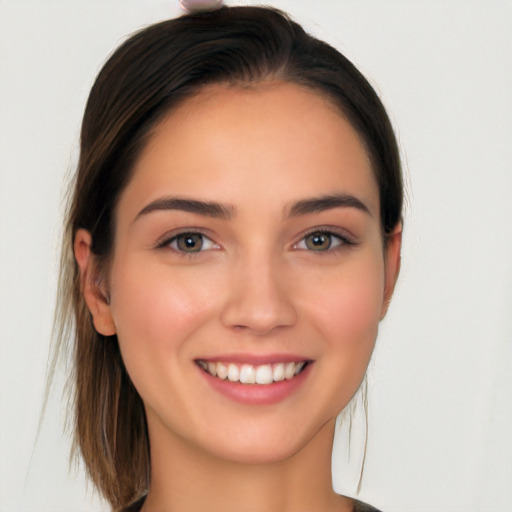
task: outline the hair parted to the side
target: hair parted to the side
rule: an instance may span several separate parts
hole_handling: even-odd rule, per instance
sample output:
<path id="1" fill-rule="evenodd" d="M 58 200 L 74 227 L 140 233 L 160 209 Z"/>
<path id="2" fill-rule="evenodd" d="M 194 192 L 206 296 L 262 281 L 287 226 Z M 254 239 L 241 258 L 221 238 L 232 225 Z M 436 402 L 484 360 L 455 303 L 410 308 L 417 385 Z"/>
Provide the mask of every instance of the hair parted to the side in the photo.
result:
<path id="1" fill-rule="evenodd" d="M 88 229 L 92 237 L 92 251 L 107 282 L 109 261 L 115 241 L 114 211 L 120 195 L 129 181 L 136 161 L 158 121 L 188 98 L 197 94 L 208 85 L 221 83 L 236 87 L 274 81 L 298 84 L 328 98 L 352 124 L 366 147 L 380 192 L 381 220 L 384 243 L 401 219 L 403 197 L 399 153 L 391 125 L 382 103 L 368 82 L 348 60 L 332 47 L 312 37 L 284 14 L 274 9 L 258 7 L 225 7 L 213 12 L 193 14 L 155 24 L 135 34 L 119 47 L 101 70 L 91 91 L 83 118 L 78 169 L 70 199 L 63 249 L 57 313 L 55 355 L 71 339 L 74 363 L 73 374 L 74 432 L 75 442 L 93 482 L 115 510 L 129 505 L 147 492 L 150 473 L 149 443 L 143 403 L 126 372 L 115 336 L 106 338 L 95 331 L 83 298 L 78 267 L 73 256 L 73 241 L 78 228 Z"/>

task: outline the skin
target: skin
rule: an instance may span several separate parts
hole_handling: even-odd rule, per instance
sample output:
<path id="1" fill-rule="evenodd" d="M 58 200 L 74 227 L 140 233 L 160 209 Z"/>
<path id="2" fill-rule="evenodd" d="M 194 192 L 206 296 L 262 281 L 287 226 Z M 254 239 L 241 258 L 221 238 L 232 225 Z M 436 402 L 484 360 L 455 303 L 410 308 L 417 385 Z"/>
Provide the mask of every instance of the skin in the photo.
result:
<path id="1" fill-rule="evenodd" d="M 151 445 L 152 472 L 150 490 L 142 511 L 177 510 L 243 511 L 352 510 L 353 501 L 332 492 L 330 460 L 336 416 L 351 399 L 364 376 L 374 345 L 379 323 L 385 313 L 399 271 L 401 232 L 399 225 L 383 250 L 379 209 L 379 193 L 366 152 L 356 132 L 328 101 L 307 89 L 284 83 L 273 83 L 245 89 L 211 86 L 170 114 L 154 131 L 117 206 L 114 251 L 105 285 L 99 285 L 89 232 L 77 231 L 74 253 L 81 270 L 85 298 L 99 333 L 117 334 L 125 366 L 145 404 Z M 238 403 L 214 390 L 194 361 L 228 354 L 257 355 L 295 354 L 313 361 L 303 382 L 292 394 L 272 405 L 251 405 Z M 140 214 L 150 203 L 170 196 L 225 204 L 231 218 L 220 218 L 174 209 L 159 209 Z M 292 206 L 300 201 L 340 194 L 358 199 L 367 210 L 340 205 L 309 213 L 297 213 Z M 175 236 L 181 230 L 204 233 L 203 250 L 190 254 L 179 252 Z M 308 232 L 332 230 L 331 247 L 324 251 L 308 248 Z"/>

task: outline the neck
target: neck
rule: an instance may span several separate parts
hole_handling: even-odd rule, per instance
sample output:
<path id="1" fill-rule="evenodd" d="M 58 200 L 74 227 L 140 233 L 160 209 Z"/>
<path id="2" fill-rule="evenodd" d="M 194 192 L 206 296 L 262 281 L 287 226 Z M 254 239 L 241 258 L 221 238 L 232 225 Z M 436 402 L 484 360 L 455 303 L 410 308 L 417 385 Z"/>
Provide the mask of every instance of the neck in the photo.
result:
<path id="1" fill-rule="evenodd" d="M 310 442 L 298 452 L 285 460 L 254 464 L 234 462 L 214 456 L 188 444 L 183 439 L 166 436 L 166 442 L 162 443 L 157 429 L 150 433 L 150 439 L 158 441 L 151 443 L 151 465 L 152 469 L 150 488 L 142 512 L 152 512 L 164 510 L 179 512 L 205 510 L 212 512 L 247 512 L 252 511 L 285 512 L 301 510 L 313 510 L 317 512 L 352 511 L 353 501 L 337 494 L 332 490 L 331 455 L 334 427 L 334 420 L 324 426 Z"/>

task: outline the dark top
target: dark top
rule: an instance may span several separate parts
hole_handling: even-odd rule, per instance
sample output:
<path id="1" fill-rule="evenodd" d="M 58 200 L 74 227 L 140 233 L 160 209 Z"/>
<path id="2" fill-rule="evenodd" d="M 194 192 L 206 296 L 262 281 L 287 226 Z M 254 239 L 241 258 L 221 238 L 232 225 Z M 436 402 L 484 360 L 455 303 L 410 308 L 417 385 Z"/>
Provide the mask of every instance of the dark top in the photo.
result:
<path id="1" fill-rule="evenodd" d="M 354 499 L 354 507 L 353 512 L 380 512 L 379 510 L 369 505 Z M 144 496 L 136 502 L 124 508 L 121 512 L 140 512 L 146 496 Z"/>
<path id="2" fill-rule="evenodd" d="M 379 510 L 370 505 L 364 503 L 357 500 L 354 500 L 354 507 L 353 512 L 380 512 Z"/>

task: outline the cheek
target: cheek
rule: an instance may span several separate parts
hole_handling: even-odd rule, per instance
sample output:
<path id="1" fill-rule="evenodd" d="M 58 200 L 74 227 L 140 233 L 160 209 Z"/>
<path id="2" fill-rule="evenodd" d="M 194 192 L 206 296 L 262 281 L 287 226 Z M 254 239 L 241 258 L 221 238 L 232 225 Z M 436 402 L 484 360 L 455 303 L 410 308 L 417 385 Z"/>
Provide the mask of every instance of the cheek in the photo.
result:
<path id="1" fill-rule="evenodd" d="M 379 258 L 373 258 L 366 264 L 362 261 L 348 269 L 342 269 L 323 284 L 323 292 L 318 292 L 309 300 L 310 316 L 314 319 L 315 327 L 325 341 L 330 360 L 326 361 L 335 379 L 340 380 L 338 389 L 347 389 L 350 395 L 355 391 L 364 375 L 375 344 L 383 299 L 384 282 L 383 265 Z"/>
<path id="2" fill-rule="evenodd" d="M 375 346 L 375 341 L 377 336 L 382 293 L 382 286 L 376 286 L 375 281 L 370 279 L 359 279 L 356 286 L 346 286 L 340 289 L 331 291 L 324 302 L 317 310 L 318 325 L 326 345 L 326 353 L 329 357 L 321 359 L 321 367 L 328 382 L 323 388 L 325 405 L 334 417 L 345 408 L 357 391 L 364 377 Z"/>
<path id="3" fill-rule="evenodd" d="M 360 343 L 361 338 L 366 338 L 365 334 L 375 333 L 378 326 L 383 301 L 384 289 L 384 272 L 383 263 L 379 258 L 375 257 L 366 262 L 362 259 L 348 268 L 342 268 L 337 272 L 330 275 L 317 290 L 310 302 L 318 319 L 318 324 L 325 326 L 326 331 L 330 333 L 329 339 L 343 339 L 348 343 Z"/>
<path id="4" fill-rule="evenodd" d="M 161 265 L 150 266 L 146 265 L 126 264 L 117 266 L 112 273 L 111 288 L 112 311 L 121 350 L 125 364 L 133 380 L 137 380 L 137 375 L 154 370 L 163 359 L 171 364 L 179 362 L 181 358 L 186 356 L 186 341 L 211 318 L 214 305 L 210 291 L 214 286 L 205 282 L 206 276 L 189 272 L 180 272 Z"/>
<path id="5" fill-rule="evenodd" d="M 329 305 L 331 321 L 325 318 L 325 324 L 331 332 L 330 339 L 338 340 L 344 344 L 358 346 L 367 342 L 373 344 L 377 330 L 382 302 L 382 286 L 375 287 L 375 282 L 366 282 L 358 281 L 357 286 L 346 288 L 344 293 L 333 293 Z"/>

